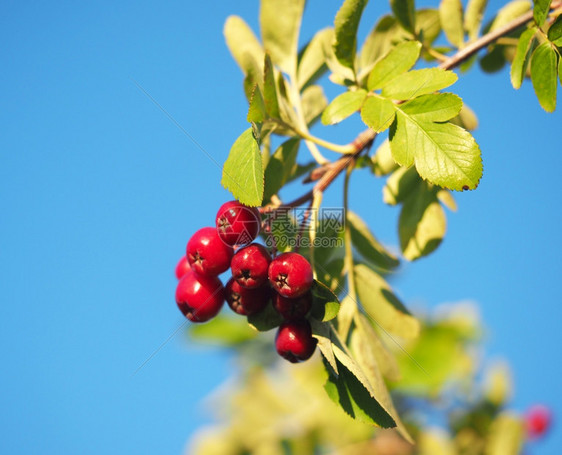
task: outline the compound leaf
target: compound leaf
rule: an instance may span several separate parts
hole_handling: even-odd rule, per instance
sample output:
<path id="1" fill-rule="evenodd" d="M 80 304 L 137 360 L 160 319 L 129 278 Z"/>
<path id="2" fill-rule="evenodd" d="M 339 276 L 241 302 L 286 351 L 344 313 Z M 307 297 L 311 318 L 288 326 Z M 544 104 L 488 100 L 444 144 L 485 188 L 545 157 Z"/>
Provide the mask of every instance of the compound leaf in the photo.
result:
<path id="1" fill-rule="evenodd" d="M 361 110 L 361 116 L 364 123 L 378 133 L 379 133 L 387 129 L 392 123 L 394 119 L 396 110 L 394 103 L 390 100 L 377 95 L 375 95 L 367 98 Z"/>
<path id="2" fill-rule="evenodd" d="M 249 128 L 242 133 L 233 145 L 225 162 L 223 168 L 221 184 L 232 193 L 237 200 L 246 205 L 251 206 L 258 206 L 262 203 L 264 188 L 264 174 L 262 164 L 262 160 L 258 144 L 253 134 L 252 128 Z"/>
<path id="3" fill-rule="evenodd" d="M 369 75 L 367 85 L 369 91 L 383 88 L 387 83 L 397 76 L 404 73 L 413 67 L 419 57 L 421 47 L 421 43 L 417 41 L 407 41 L 397 45 L 391 49 L 389 53 L 375 64 Z"/>

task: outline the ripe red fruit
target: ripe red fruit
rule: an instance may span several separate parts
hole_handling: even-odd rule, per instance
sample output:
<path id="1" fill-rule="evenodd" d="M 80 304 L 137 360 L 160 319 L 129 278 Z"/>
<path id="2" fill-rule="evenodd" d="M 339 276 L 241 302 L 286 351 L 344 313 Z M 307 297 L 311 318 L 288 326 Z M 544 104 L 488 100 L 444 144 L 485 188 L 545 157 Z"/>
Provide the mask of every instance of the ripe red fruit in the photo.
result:
<path id="1" fill-rule="evenodd" d="M 271 290 L 268 285 L 253 289 L 249 289 L 242 287 L 233 277 L 227 282 L 226 289 L 226 299 L 228 304 L 233 311 L 241 315 L 247 316 L 261 311 L 267 304 L 270 298 Z"/>
<path id="2" fill-rule="evenodd" d="M 231 246 L 248 244 L 256 238 L 260 230 L 261 219 L 258 208 L 246 206 L 237 201 L 229 201 L 222 205 L 219 209 L 216 216 L 216 228 L 221 239 L 227 244 Z"/>
<path id="3" fill-rule="evenodd" d="M 282 254 L 274 259 L 270 264 L 268 271 L 268 277 L 274 289 L 283 296 L 289 298 L 296 298 L 306 293 L 311 287 L 313 283 L 313 277 L 312 268 L 309 262 L 301 254 L 290 252 Z"/>
<path id="4" fill-rule="evenodd" d="M 175 273 L 176 277 L 178 280 L 182 278 L 187 272 L 191 271 L 191 268 L 188 261 L 186 256 L 185 255 L 180 258 L 180 259 L 177 264 L 175 269 Z"/>
<path id="5" fill-rule="evenodd" d="M 204 227 L 196 232 L 187 243 L 186 253 L 191 269 L 201 275 L 212 276 L 216 276 L 228 270 L 233 254 L 233 249 L 221 241 L 215 228 L 209 227 Z"/>
<path id="6" fill-rule="evenodd" d="M 525 420 L 528 436 L 533 439 L 538 438 L 544 435 L 550 426 L 552 418 L 551 411 L 545 405 L 535 405 L 528 410 L 525 415 Z"/>
<path id="7" fill-rule="evenodd" d="M 311 292 L 308 292 L 299 297 L 291 299 L 276 293 L 273 299 L 273 307 L 287 320 L 304 318 L 310 310 L 312 306 L 312 296 Z"/>
<path id="8" fill-rule="evenodd" d="M 177 286 L 176 291 L 176 302 L 181 312 L 192 322 L 205 322 L 217 315 L 221 309 L 224 303 L 224 289 L 220 279 L 214 277 L 199 275 L 192 271 L 190 271 L 182 277 Z"/>
<path id="9" fill-rule="evenodd" d="M 231 262 L 231 267 L 232 275 L 241 286 L 251 289 L 260 287 L 267 281 L 268 275 L 268 268 L 271 261 L 271 257 L 266 248 L 259 244 L 253 243 L 237 251 L 234 255 Z"/>
<path id="10" fill-rule="evenodd" d="M 281 324 L 276 335 L 275 341 L 276 349 L 279 355 L 283 357 L 290 362 L 295 363 L 309 359 L 314 352 L 317 341 L 312 335 L 311 327 L 308 320 L 299 320 L 287 321 Z"/>

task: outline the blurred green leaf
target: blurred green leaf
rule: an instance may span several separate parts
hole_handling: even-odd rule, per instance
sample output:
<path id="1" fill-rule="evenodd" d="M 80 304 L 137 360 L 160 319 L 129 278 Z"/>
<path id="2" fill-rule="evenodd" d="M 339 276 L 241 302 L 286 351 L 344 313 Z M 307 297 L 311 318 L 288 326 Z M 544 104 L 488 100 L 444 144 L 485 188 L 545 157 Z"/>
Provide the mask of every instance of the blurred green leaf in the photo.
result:
<path id="1" fill-rule="evenodd" d="M 530 1 L 526 0 L 513 0 L 501 8 L 498 12 L 492 23 L 488 32 L 496 30 L 515 19 L 519 17 L 531 9 L 532 5 Z"/>
<path id="2" fill-rule="evenodd" d="M 467 130 L 470 131 L 477 129 L 478 125 L 478 120 L 473 110 L 463 103 L 463 105 L 458 115 L 450 120 L 450 122 Z"/>
<path id="3" fill-rule="evenodd" d="M 381 17 L 369 34 L 362 45 L 358 60 L 361 71 L 360 76 L 361 79 L 370 72 L 374 64 L 382 57 L 389 52 L 397 40 L 399 40 L 403 32 L 401 28 L 394 17 L 389 15 L 386 15 Z"/>
<path id="4" fill-rule="evenodd" d="M 496 46 L 493 46 L 490 51 L 483 56 L 479 61 L 480 66 L 483 71 L 487 73 L 494 73 L 499 71 L 507 64 L 506 56 L 504 51 L 505 47 L 500 45 Z"/>
<path id="5" fill-rule="evenodd" d="M 323 112 L 321 120 L 324 125 L 332 125 L 340 122 L 359 110 L 367 96 L 367 92 L 362 89 L 354 91 L 348 91 L 341 94 L 336 97 L 333 100 Z"/>
<path id="6" fill-rule="evenodd" d="M 451 44 L 459 48 L 463 47 L 464 41 L 463 14 L 463 8 L 460 0 L 441 0 L 439 7 L 440 22 L 447 39 Z"/>
<path id="7" fill-rule="evenodd" d="M 282 143 L 277 149 L 271 157 L 265 171 L 264 203 L 269 201 L 274 194 L 277 194 L 287 181 L 292 171 L 296 164 L 296 160 L 300 144 L 300 140 L 296 138 L 292 138 Z"/>
<path id="8" fill-rule="evenodd" d="M 558 81 L 557 80 L 557 54 L 550 42 L 544 42 L 536 48 L 531 59 L 531 79 L 537 97 L 542 108 L 548 112 L 554 112 L 556 105 L 556 98 Z"/>
<path id="9" fill-rule="evenodd" d="M 250 28 L 243 19 L 237 16 L 229 16 L 225 23 L 223 32 L 225 37 L 226 43 L 233 57 L 246 76 L 250 70 L 260 74 L 259 79 L 261 79 L 261 72 L 260 68 L 263 61 L 264 53 L 262 46 Z"/>
<path id="10" fill-rule="evenodd" d="M 390 0 L 391 9 L 402 27 L 413 35 L 415 35 L 416 31 L 416 22 L 415 7 L 414 0 Z"/>
<path id="11" fill-rule="evenodd" d="M 339 62 L 344 66 L 351 69 L 355 72 L 355 58 L 357 42 L 357 32 L 362 13 L 369 0 L 345 0 L 336 15 L 334 24 L 335 34 L 335 40 L 333 45 L 334 53 Z"/>
<path id="12" fill-rule="evenodd" d="M 377 266 L 387 270 L 397 267 L 399 263 L 398 259 L 386 250 L 371 233 L 367 225 L 358 215 L 351 211 L 347 211 L 346 220 L 349 225 L 351 235 L 352 243 L 355 248 L 361 255 L 364 259 L 371 262 Z"/>
<path id="13" fill-rule="evenodd" d="M 382 277 L 364 265 L 360 264 L 354 267 L 354 271 L 358 296 L 361 303 L 366 312 L 374 322 L 378 326 L 387 331 L 405 338 L 414 338 L 418 335 L 420 328 L 419 322 L 411 314 L 394 294 L 390 287 Z"/>
<path id="14" fill-rule="evenodd" d="M 324 48 L 331 45 L 331 41 L 333 37 L 333 30 L 330 28 L 324 28 L 316 33 L 309 43 L 301 50 L 299 57 L 297 73 L 297 77 L 299 88 L 301 89 L 314 82 L 327 70 L 326 60 Z"/>
<path id="15" fill-rule="evenodd" d="M 260 22 L 262 37 L 265 49 L 271 56 L 272 60 L 285 72 L 290 75 L 296 75 L 298 37 L 304 8 L 305 0 L 285 0 L 281 6 L 277 0 L 261 0 L 260 15 Z"/>
<path id="16" fill-rule="evenodd" d="M 313 337 L 318 340 L 317 345 L 326 361 L 330 366 L 335 374 L 339 374 L 338 368 L 332 347 L 332 338 L 330 326 L 315 319 L 310 320 Z"/>
<path id="17" fill-rule="evenodd" d="M 414 167 L 399 167 L 387 180 L 385 185 L 383 188 L 383 201 L 390 205 L 395 205 L 401 203 L 409 197 L 417 190 L 422 180 Z"/>
<path id="18" fill-rule="evenodd" d="M 265 53 L 264 64 L 264 104 L 267 115 L 271 118 L 278 119 L 281 117 L 280 112 L 274 70 L 270 56 Z"/>
<path id="19" fill-rule="evenodd" d="M 391 100 L 382 97 L 376 94 L 371 95 L 366 99 L 361 110 L 361 117 L 364 123 L 376 132 L 379 133 L 390 127 L 395 117 L 396 110 L 394 105 Z"/>
<path id="20" fill-rule="evenodd" d="M 551 25 L 548 30 L 548 39 L 554 44 L 560 48 L 562 45 L 562 13 L 556 17 L 556 19 Z"/>
<path id="21" fill-rule="evenodd" d="M 413 70 L 396 77 L 386 84 L 382 91 L 382 95 L 388 98 L 400 100 L 407 100 L 417 96 L 432 93 L 447 87 L 455 83 L 458 78 L 452 71 L 446 71 L 439 68 L 424 68 L 426 69 Z"/>
<path id="22" fill-rule="evenodd" d="M 424 8 L 416 10 L 416 21 L 417 33 L 420 39 L 426 47 L 430 47 L 440 34 L 441 30 L 441 26 L 438 9 L 422 9 Z"/>
<path id="23" fill-rule="evenodd" d="M 319 321 L 324 322 L 334 319 L 337 315 L 340 307 L 339 301 L 336 295 L 325 285 L 315 280 L 311 289 L 313 300 L 311 312 L 311 316 Z"/>
<path id="24" fill-rule="evenodd" d="M 229 155 L 223 167 L 221 184 L 232 193 L 237 200 L 246 205 L 251 206 L 259 206 L 263 200 L 264 184 L 264 174 L 259 146 L 252 132 L 252 128 L 249 128 L 243 132 L 235 142 L 230 150 Z"/>
<path id="25" fill-rule="evenodd" d="M 322 87 L 319 85 L 308 85 L 302 93 L 301 101 L 303 112 L 307 125 L 311 126 L 318 120 L 327 106 L 328 102 Z"/>
<path id="26" fill-rule="evenodd" d="M 282 316 L 276 311 L 271 303 L 268 303 L 265 308 L 261 311 L 257 313 L 252 314 L 247 317 L 247 320 L 250 325 L 258 331 L 268 331 L 278 327 L 283 321 Z"/>
<path id="27" fill-rule="evenodd" d="M 389 82 L 396 77 L 404 73 L 413 67 L 419 57 L 421 45 L 418 41 L 407 41 L 397 45 L 385 56 L 375 64 L 369 75 L 367 85 L 369 91 L 383 88 Z"/>
<path id="28" fill-rule="evenodd" d="M 519 89 L 526 74 L 531 55 L 536 42 L 535 37 L 538 29 L 532 28 L 524 31 L 521 35 L 519 39 L 514 59 L 512 63 L 510 75 L 512 85 L 515 89 Z"/>
<path id="29" fill-rule="evenodd" d="M 491 426 L 486 445 L 485 455 L 516 455 L 520 454 L 525 440 L 525 426 L 523 420 L 512 414 L 507 412 L 503 412 L 495 419 Z"/>
<path id="30" fill-rule="evenodd" d="M 399 235 L 401 247 L 405 257 L 410 260 L 414 260 L 427 255 L 434 251 L 440 244 L 446 232 L 446 217 L 443 209 L 437 199 L 436 194 L 436 189 L 430 188 L 425 184 L 404 201 L 399 219 Z"/>
<path id="31" fill-rule="evenodd" d="M 251 123 L 260 123 L 264 121 L 267 117 L 265 104 L 259 85 L 255 84 L 253 89 L 249 104 L 249 107 L 247 117 L 247 121 Z"/>
<path id="32" fill-rule="evenodd" d="M 450 191 L 446 189 L 442 189 L 437 192 L 437 197 L 440 202 L 451 211 L 456 211 L 457 209 L 457 205 L 453 195 L 452 195 L 451 191 Z"/>
<path id="33" fill-rule="evenodd" d="M 189 329 L 189 334 L 193 339 L 204 342 L 218 344 L 224 346 L 235 346 L 239 344 L 255 338 L 256 334 L 248 325 L 245 319 L 241 317 L 235 318 L 220 314 L 205 324 L 192 324 Z"/>
<path id="34" fill-rule="evenodd" d="M 464 27 L 468 34 L 471 41 L 474 41 L 478 37 L 480 30 L 482 20 L 487 4 L 488 0 L 469 0 L 466 9 L 464 19 Z"/>
<path id="35" fill-rule="evenodd" d="M 454 94 L 450 93 L 438 93 L 434 94 L 422 95 L 401 105 L 401 110 L 417 120 L 423 122 L 427 121 L 436 122 L 443 122 L 451 119 L 459 113 L 463 104 L 461 98 Z"/>
<path id="36" fill-rule="evenodd" d="M 388 174 L 394 171 L 398 166 L 394 160 L 391 153 L 390 144 L 389 140 L 385 139 L 377 149 L 375 153 L 372 158 L 372 165 L 373 173 L 377 176 L 383 176 Z"/>
<path id="37" fill-rule="evenodd" d="M 533 3 L 534 3 L 533 12 L 533 17 L 537 26 L 541 27 L 544 23 L 548 15 L 550 8 L 551 0 L 534 0 Z"/>

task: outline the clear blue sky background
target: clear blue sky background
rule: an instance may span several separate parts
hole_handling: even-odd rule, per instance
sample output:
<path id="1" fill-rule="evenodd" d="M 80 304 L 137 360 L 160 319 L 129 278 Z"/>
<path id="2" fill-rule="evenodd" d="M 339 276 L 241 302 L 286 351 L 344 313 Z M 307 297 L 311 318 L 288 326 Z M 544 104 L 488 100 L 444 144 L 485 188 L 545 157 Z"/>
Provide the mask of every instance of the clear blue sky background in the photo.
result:
<path id="1" fill-rule="evenodd" d="M 208 419 L 200 400 L 228 377 L 232 367 L 228 354 L 187 344 L 179 333 L 136 375 L 132 374 L 183 321 L 174 301 L 174 267 L 190 235 L 198 228 L 212 223 L 217 207 L 231 196 L 219 184 L 221 172 L 134 84 L 135 79 L 221 164 L 234 140 L 247 127 L 241 75 L 223 43 L 222 26 L 228 14 L 240 14 L 256 29 L 258 2 L 125 1 L 121 2 L 32 2 L 4 0 L 0 17 L 0 215 L 0 342 L 3 350 L 0 383 L 0 452 L 14 454 L 50 453 L 65 454 L 180 454 L 193 431 Z M 459 213 L 449 215 L 449 232 L 444 243 L 432 257 L 407 266 L 395 285 L 406 302 L 420 309 L 467 298 L 479 302 L 487 333 L 486 355 L 507 357 L 515 372 L 516 397 L 512 406 L 521 411 L 534 402 L 545 402 L 562 416 L 560 349 L 560 171 L 562 164 L 559 141 L 562 116 L 541 111 L 528 81 L 518 93 L 510 87 L 507 70 L 489 77 L 477 70 L 460 79 L 455 88 L 478 114 L 481 124 L 475 135 L 483 150 L 485 174 L 479 190 L 458 195 Z M 397 245 L 396 209 L 385 207 L 380 200 L 380 182 L 358 172 L 351 189 L 352 204 L 385 243 Z M 306 10 L 303 41 L 317 28 L 331 24 L 339 2 L 312 0 Z M 327 137 L 345 144 L 361 129 L 357 120 L 326 133 Z M 528 452 L 554 455 L 562 444 L 559 429 Z M 370 2 L 361 30 L 364 37 L 373 20 L 388 8 L 385 3 Z M 326 196 L 329 203 L 340 204 L 338 189 Z M 492 0 L 490 12 L 502 5 Z M 335 86 L 328 91 L 332 97 L 340 90 Z"/>

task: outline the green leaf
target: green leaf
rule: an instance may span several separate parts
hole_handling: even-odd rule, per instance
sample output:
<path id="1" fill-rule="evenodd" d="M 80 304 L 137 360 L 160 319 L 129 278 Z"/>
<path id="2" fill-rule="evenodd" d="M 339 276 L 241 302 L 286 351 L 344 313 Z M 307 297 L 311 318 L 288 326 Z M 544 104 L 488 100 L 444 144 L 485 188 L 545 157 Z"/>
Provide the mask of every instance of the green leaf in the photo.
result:
<path id="1" fill-rule="evenodd" d="M 367 96 L 367 92 L 362 89 L 354 91 L 348 91 L 337 96 L 328 106 L 323 112 L 321 120 L 324 125 L 337 124 L 359 110 Z"/>
<path id="2" fill-rule="evenodd" d="M 425 47 L 430 47 L 437 38 L 441 31 L 441 27 L 439 15 L 439 11 L 435 9 L 420 9 L 416 11 L 416 21 L 417 33 L 420 40 L 421 38 Z"/>
<path id="3" fill-rule="evenodd" d="M 483 170 L 480 151 L 473 137 L 465 130 L 455 125 L 448 123 L 421 122 L 398 108 L 396 120 L 391 127 L 389 134 L 392 154 L 396 162 L 404 166 L 410 166 L 414 164 L 421 177 L 441 187 L 459 191 L 476 188 L 482 175 Z"/>
<path id="4" fill-rule="evenodd" d="M 384 428 L 392 428 L 396 426 L 395 422 L 391 417 L 370 393 L 354 374 L 349 371 L 340 361 L 337 361 L 339 374 L 337 376 L 330 374 L 324 387 L 330 399 L 342 408 L 351 417 L 365 423 L 380 426 Z"/>
<path id="5" fill-rule="evenodd" d="M 370 261 L 377 266 L 388 270 L 397 267 L 399 263 L 398 259 L 384 248 L 373 235 L 370 231 L 366 223 L 354 212 L 348 211 L 346 221 L 349 225 L 353 245 L 356 249 L 366 260 Z"/>
<path id="6" fill-rule="evenodd" d="M 562 58 L 559 59 L 558 70 L 558 74 L 561 85 L 562 83 Z"/>
<path id="7" fill-rule="evenodd" d="M 261 65 L 263 60 L 264 52 L 260 43 L 250 28 L 243 19 L 237 16 L 229 16 L 225 23 L 223 32 L 225 37 L 226 43 L 233 57 L 245 75 L 252 71 L 257 71 Z"/>
<path id="8" fill-rule="evenodd" d="M 339 300 L 333 292 L 325 285 L 315 280 L 314 281 L 313 286 L 311 290 L 313 299 L 311 314 L 312 317 L 319 321 L 325 322 L 335 318 L 337 316 L 340 306 Z"/>
<path id="9" fill-rule="evenodd" d="M 342 65 L 354 71 L 356 48 L 357 32 L 361 16 L 368 0 L 345 0 L 336 15 L 335 20 L 335 40 L 333 46 L 335 56 Z"/>
<path id="10" fill-rule="evenodd" d="M 439 7 L 439 13 L 441 25 L 448 41 L 453 45 L 459 48 L 463 46 L 464 42 L 463 15 L 463 10 L 461 0 L 441 0 Z"/>
<path id="11" fill-rule="evenodd" d="M 306 123 L 310 126 L 314 124 L 321 116 L 328 103 L 322 87 L 319 85 L 308 85 L 302 93 L 301 103 Z"/>
<path id="12" fill-rule="evenodd" d="M 331 41 L 333 37 L 333 30 L 328 27 L 317 32 L 308 44 L 304 47 L 299 56 L 297 75 L 298 86 L 301 89 L 312 83 L 327 70 L 326 60 L 324 48 L 331 45 Z"/>
<path id="13" fill-rule="evenodd" d="M 464 27 L 468 34 L 471 41 L 475 40 L 478 37 L 483 16 L 485 10 L 487 5 L 488 0 L 469 0 L 466 9 L 464 19 Z"/>
<path id="14" fill-rule="evenodd" d="M 262 0 L 260 10 L 260 22 L 262 37 L 265 49 L 271 56 L 272 59 L 282 70 L 290 75 L 296 75 L 298 37 L 304 8 L 305 0 L 285 0 L 281 6 L 278 0 Z"/>
<path id="15" fill-rule="evenodd" d="M 230 150 L 229 155 L 223 167 L 221 184 L 232 193 L 237 200 L 246 205 L 251 206 L 259 206 L 263 200 L 264 184 L 264 175 L 261 156 L 258 144 L 252 132 L 252 128 L 249 128 L 243 132 L 235 142 Z"/>
<path id="16" fill-rule="evenodd" d="M 361 72 L 361 78 L 366 74 L 368 74 L 375 63 L 392 49 L 394 43 L 403 32 L 401 28 L 394 17 L 389 15 L 384 15 L 377 23 L 365 40 L 361 48 L 358 61 Z"/>
<path id="17" fill-rule="evenodd" d="M 197 340 L 224 346 L 235 346 L 252 339 L 257 335 L 248 325 L 244 318 L 236 318 L 228 317 L 220 314 L 205 324 L 192 324 L 189 329 L 189 333 L 192 338 Z"/>
<path id="18" fill-rule="evenodd" d="M 435 94 L 422 95 L 400 106 L 402 111 L 419 121 L 443 122 L 449 120 L 459 114 L 463 104 L 461 98 L 451 93 L 439 93 Z"/>
<path id="19" fill-rule="evenodd" d="M 424 183 L 423 187 L 418 190 L 405 200 L 399 218 L 399 235 L 401 247 L 405 257 L 410 260 L 414 260 L 427 255 L 434 251 L 440 244 L 446 232 L 446 219 L 444 211 L 437 198 L 435 189 L 431 189 Z"/>
<path id="20" fill-rule="evenodd" d="M 277 194 L 287 181 L 296 164 L 296 160 L 300 142 L 299 138 L 293 138 L 286 141 L 280 145 L 271 157 L 265 171 L 264 203 L 269 201 L 274 194 Z"/>
<path id="21" fill-rule="evenodd" d="M 418 320 L 414 318 L 394 294 L 390 287 L 382 277 L 364 265 L 359 264 L 354 267 L 355 278 L 358 296 L 361 303 L 366 312 L 376 325 L 389 332 L 405 338 L 415 338 L 418 334 L 420 330 L 420 325 Z"/>
<path id="22" fill-rule="evenodd" d="M 450 210 L 453 211 L 457 211 L 457 205 L 453 195 L 452 194 L 449 190 L 445 189 L 442 189 L 437 192 L 437 197 L 442 204 Z"/>
<path id="23" fill-rule="evenodd" d="M 331 367 L 336 376 L 339 373 L 337 364 L 332 347 L 332 341 L 331 330 L 329 326 L 314 319 L 310 320 L 313 337 L 317 339 L 317 345 L 321 352 L 324 358 Z"/>
<path id="24" fill-rule="evenodd" d="M 390 205 L 396 205 L 402 202 L 412 195 L 419 187 L 422 181 L 419 175 L 414 167 L 400 167 L 388 178 L 383 190 L 383 201 Z"/>
<path id="25" fill-rule="evenodd" d="M 450 122 L 463 128 L 467 130 L 471 131 L 475 130 L 478 126 L 478 120 L 473 110 L 463 103 L 461 110 L 457 116 L 450 120 Z"/>
<path id="26" fill-rule="evenodd" d="M 271 303 L 268 303 L 264 309 L 257 313 L 252 314 L 247 317 L 247 321 L 252 327 L 258 331 L 268 331 L 278 327 L 283 321 L 282 317 L 275 309 Z"/>
<path id="27" fill-rule="evenodd" d="M 551 0 L 534 0 L 533 15 L 536 24 L 540 27 L 544 24 L 550 10 Z"/>
<path id="28" fill-rule="evenodd" d="M 391 9 L 399 22 L 405 30 L 415 35 L 416 31 L 415 14 L 415 7 L 414 0 L 390 0 Z"/>
<path id="29" fill-rule="evenodd" d="M 515 0 L 510 2 L 503 7 L 499 10 L 488 31 L 489 32 L 496 30 L 524 14 L 530 10 L 532 5 L 529 0 Z"/>
<path id="30" fill-rule="evenodd" d="M 247 117 L 247 121 L 251 123 L 260 123 L 265 120 L 267 115 L 265 105 L 261 91 L 259 85 L 255 84 L 253 89 L 251 98 L 250 99 L 249 107 Z"/>
<path id="31" fill-rule="evenodd" d="M 364 123 L 379 134 L 390 126 L 394 119 L 396 110 L 394 105 L 391 100 L 387 99 L 375 94 L 375 95 L 368 97 L 361 110 L 361 116 Z"/>
<path id="32" fill-rule="evenodd" d="M 392 381 L 396 381 L 400 379 L 400 372 L 396 358 L 384 344 L 365 315 L 357 312 L 355 320 L 357 331 L 363 339 L 366 346 L 364 350 L 358 347 L 353 348 L 354 340 L 352 334 L 352 348 L 361 366 L 365 369 L 362 357 L 366 355 L 366 359 L 372 359 L 376 364 L 383 376 Z M 363 355 L 362 353 L 357 351 L 363 351 Z"/>
<path id="33" fill-rule="evenodd" d="M 407 41 L 397 45 L 391 49 L 389 53 L 375 64 L 369 75 L 367 86 L 369 91 L 383 88 L 389 82 L 397 76 L 404 73 L 413 67 L 419 57 L 421 45 L 418 41 Z"/>
<path id="34" fill-rule="evenodd" d="M 335 50 L 333 44 L 335 39 L 335 32 L 333 28 L 331 28 L 326 31 L 327 36 L 323 49 L 326 63 L 331 73 L 328 78 L 334 83 L 345 86 L 354 85 L 356 80 L 354 69 L 348 67 L 342 64 L 335 55 Z"/>
<path id="35" fill-rule="evenodd" d="M 377 149 L 375 153 L 372 158 L 372 167 L 373 173 L 377 176 L 383 176 L 389 174 L 397 168 L 397 165 L 392 156 L 390 148 L 390 143 L 388 139 L 385 139 Z"/>
<path id="36" fill-rule="evenodd" d="M 520 36 L 516 50 L 515 56 L 512 63 L 510 75 L 512 85 L 515 89 L 519 89 L 525 76 L 534 44 L 537 41 L 534 39 L 537 31 L 534 27 L 530 29 L 526 30 Z"/>
<path id="37" fill-rule="evenodd" d="M 264 64 L 264 104 L 267 115 L 271 118 L 278 119 L 281 117 L 275 80 L 275 75 L 271 59 L 269 55 L 265 53 Z"/>
<path id="38" fill-rule="evenodd" d="M 412 444 L 414 443 L 400 419 L 392 401 L 390 394 L 387 388 L 377 360 L 377 353 L 375 347 L 378 339 L 371 325 L 367 322 L 359 318 L 356 318 L 357 328 L 352 332 L 351 341 L 351 349 L 357 364 L 361 370 L 372 389 L 373 393 L 377 400 L 392 418 L 396 422 L 397 429 L 404 438 Z"/>
<path id="39" fill-rule="evenodd" d="M 514 414 L 507 412 L 502 412 L 494 421 L 490 427 L 489 434 L 486 443 L 486 455 L 516 455 L 520 454 L 526 439 L 526 431 L 524 422 Z"/>
<path id="40" fill-rule="evenodd" d="M 480 59 L 479 63 L 482 70 L 487 73 L 492 73 L 500 71 L 504 67 L 507 62 L 505 52 L 504 53 L 505 46 L 492 46 L 491 51 L 486 54 Z"/>
<path id="41" fill-rule="evenodd" d="M 562 14 L 560 14 L 551 25 L 548 31 L 548 39 L 555 45 L 562 48 Z"/>
<path id="42" fill-rule="evenodd" d="M 427 69 L 414 70 L 398 76 L 388 83 L 382 91 L 382 95 L 388 98 L 400 100 L 406 100 L 418 96 L 431 93 L 449 86 L 455 83 L 458 78 L 455 73 L 438 68 L 425 68 Z"/>
<path id="43" fill-rule="evenodd" d="M 556 95 L 558 82 L 557 79 L 557 54 L 550 42 L 545 42 L 537 47 L 532 56 L 531 61 L 531 79 L 537 97 L 542 108 L 548 112 L 554 112 L 556 105 Z"/>

